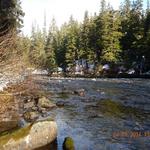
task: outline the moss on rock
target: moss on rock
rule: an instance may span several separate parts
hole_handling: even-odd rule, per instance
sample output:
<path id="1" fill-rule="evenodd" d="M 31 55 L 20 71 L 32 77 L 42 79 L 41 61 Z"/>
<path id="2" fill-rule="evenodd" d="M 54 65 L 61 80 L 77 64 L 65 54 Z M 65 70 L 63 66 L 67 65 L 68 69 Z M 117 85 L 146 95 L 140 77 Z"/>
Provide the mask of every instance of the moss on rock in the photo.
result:
<path id="1" fill-rule="evenodd" d="M 28 135 L 32 126 L 32 124 L 30 124 L 25 127 L 21 129 L 18 129 L 14 131 L 9 132 L 6 134 L 0 137 L 0 147 L 1 147 L 7 143 L 8 141 L 12 139 L 16 141 L 20 139 L 21 138 L 23 138 Z"/>
<path id="2" fill-rule="evenodd" d="M 141 114 L 142 116 L 142 111 L 136 108 L 130 106 L 126 106 L 121 103 L 117 102 L 107 99 L 106 100 L 102 100 L 97 103 L 99 110 L 104 114 L 108 116 L 123 117 L 129 116 L 133 116 L 139 118 L 140 118 Z"/>

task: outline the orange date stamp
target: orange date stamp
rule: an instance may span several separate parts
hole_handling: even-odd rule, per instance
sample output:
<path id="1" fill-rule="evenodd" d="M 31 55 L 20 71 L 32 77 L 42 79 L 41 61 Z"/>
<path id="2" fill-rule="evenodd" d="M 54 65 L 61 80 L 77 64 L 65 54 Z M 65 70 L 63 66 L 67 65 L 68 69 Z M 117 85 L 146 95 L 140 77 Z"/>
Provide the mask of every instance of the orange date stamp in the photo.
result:
<path id="1" fill-rule="evenodd" d="M 116 131 L 112 133 L 113 138 L 135 138 L 146 137 L 150 137 L 150 131 Z"/>

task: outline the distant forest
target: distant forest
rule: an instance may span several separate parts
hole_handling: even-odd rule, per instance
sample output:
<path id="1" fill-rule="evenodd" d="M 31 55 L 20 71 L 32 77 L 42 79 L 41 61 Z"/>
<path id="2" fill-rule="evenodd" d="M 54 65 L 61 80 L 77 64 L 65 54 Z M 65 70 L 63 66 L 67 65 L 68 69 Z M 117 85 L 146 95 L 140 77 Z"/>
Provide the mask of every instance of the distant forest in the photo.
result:
<path id="1" fill-rule="evenodd" d="M 54 18 L 52 20 L 49 27 L 49 32 L 44 25 L 42 30 L 38 28 L 38 25 L 32 27 L 32 32 L 30 37 L 27 37 L 19 33 L 23 24 L 23 18 L 24 14 L 21 8 L 21 4 L 19 0 L 1 0 L 0 9 L 0 63 L 4 63 L 7 62 L 13 58 L 20 59 L 26 66 L 44 69 L 48 69 L 51 73 L 59 67 L 63 68 L 64 73 L 69 67 L 73 72 L 77 62 L 82 65 L 83 59 L 86 64 L 85 71 L 89 64 L 94 66 L 95 72 L 99 72 L 104 64 L 108 64 L 112 67 L 117 66 L 123 66 L 128 69 L 140 66 L 142 60 L 144 57 L 143 72 L 150 70 L 150 8 L 149 1 L 147 1 L 147 8 L 143 8 L 143 0 L 134 0 L 136 1 L 125 0 L 120 6 L 119 10 L 114 10 L 111 5 L 107 4 L 105 0 L 101 0 L 100 5 L 99 12 L 94 14 L 94 16 L 89 15 L 88 11 L 85 12 L 83 22 L 79 22 L 71 15 L 69 22 L 63 24 L 59 29 Z"/>

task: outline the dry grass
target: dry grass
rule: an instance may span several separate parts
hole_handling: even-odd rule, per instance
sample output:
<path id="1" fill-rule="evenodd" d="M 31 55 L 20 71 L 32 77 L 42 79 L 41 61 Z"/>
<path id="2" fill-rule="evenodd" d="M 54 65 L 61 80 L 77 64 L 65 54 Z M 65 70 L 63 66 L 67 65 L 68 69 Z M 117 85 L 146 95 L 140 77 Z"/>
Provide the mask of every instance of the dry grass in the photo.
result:
<path id="1" fill-rule="evenodd" d="M 18 108 L 19 110 L 18 104 L 14 96 L 10 94 L 11 95 L 5 94 L 4 95 L 0 95 L 0 120 L 6 121 L 8 120 L 4 120 L 7 118 L 12 119 L 17 117 L 18 115 L 17 116 Z"/>

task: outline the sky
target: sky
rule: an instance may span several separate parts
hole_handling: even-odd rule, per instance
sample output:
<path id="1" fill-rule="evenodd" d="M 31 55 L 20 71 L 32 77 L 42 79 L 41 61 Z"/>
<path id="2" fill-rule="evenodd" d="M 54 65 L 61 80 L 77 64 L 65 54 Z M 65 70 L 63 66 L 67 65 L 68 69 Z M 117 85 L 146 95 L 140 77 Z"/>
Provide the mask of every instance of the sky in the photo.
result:
<path id="1" fill-rule="evenodd" d="M 74 19 L 77 19 L 78 21 L 82 21 L 84 16 L 84 13 L 87 9 L 89 13 L 89 14 L 93 15 L 94 13 L 99 11 L 100 5 L 100 0 L 22 0 L 22 5 L 21 3 L 24 13 L 25 11 L 24 22 L 23 33 L 26 35 L 30 35 L 31 31 L 32 25 L 38 24 L 38 25 L 42 30 L 42 28 L 44 24 L 44 14 L 46 14 L 47 29 L 49 25 L 53 17 L 54 17 L 58 26 L 60 27 L 63 23 L 68 21 L 70 16 L 73 15 Z M 116 9 L 119 7 L 121 0 L 107 0 L 107 2 L 108 2 Z"/>

